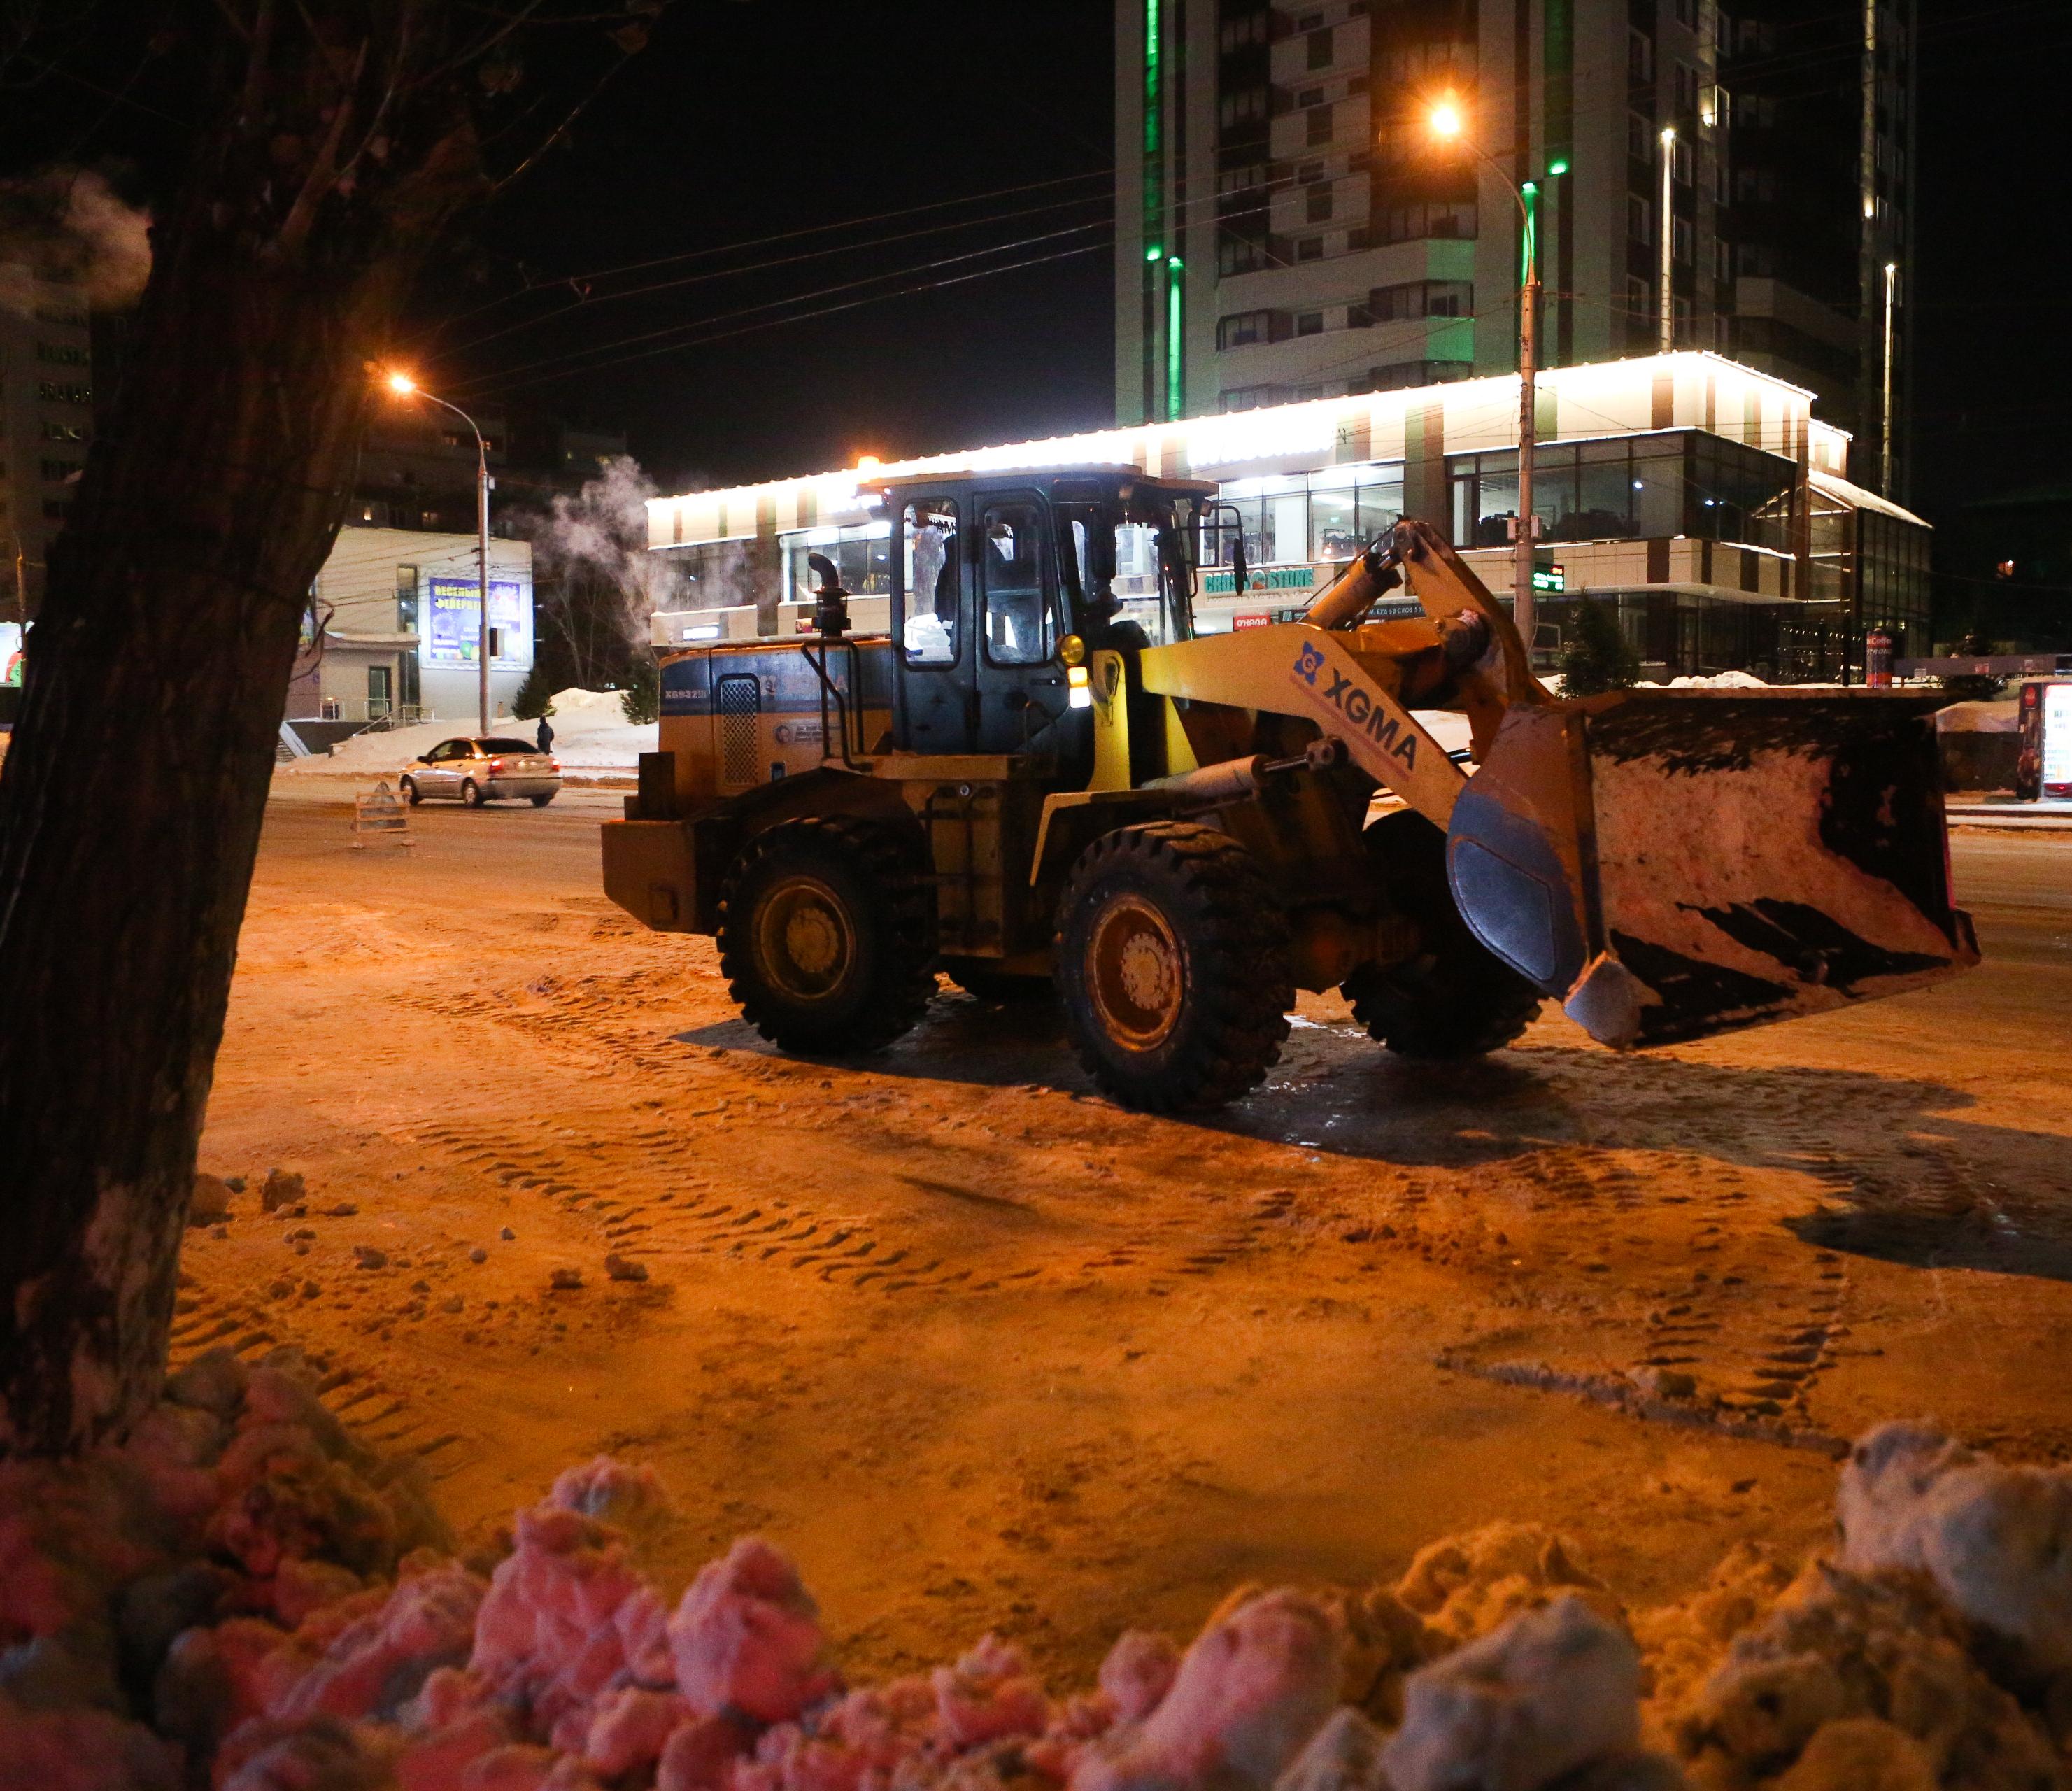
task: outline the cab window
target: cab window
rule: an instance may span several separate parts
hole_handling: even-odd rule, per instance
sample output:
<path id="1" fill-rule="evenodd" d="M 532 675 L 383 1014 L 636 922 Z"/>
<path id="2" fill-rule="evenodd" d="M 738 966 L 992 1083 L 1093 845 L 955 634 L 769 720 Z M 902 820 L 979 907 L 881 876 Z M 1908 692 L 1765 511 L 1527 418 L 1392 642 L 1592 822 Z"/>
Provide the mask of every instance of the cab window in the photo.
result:
<path id="1" fill-rule="evenodd" d="M 960 583 L 956 558 L 959 544 L 957 506 L 952 499 L 920 500 L 906 504 L 904 515 L 906 595 L 902 641 L 909 665 L 948 665 L 959 657 L 958 620 Z"/>
<path id="2" fill-rule="evenodd" d="M 1019 665 L 1045 663 L 1054 656 L 1056 644 L 1053 616 L 1044 596 L 1039 518 L 1036 506 L 1026 503 L 989 505 L 983 514 L 980 539 L 988 660 L 997 665 Z"/>

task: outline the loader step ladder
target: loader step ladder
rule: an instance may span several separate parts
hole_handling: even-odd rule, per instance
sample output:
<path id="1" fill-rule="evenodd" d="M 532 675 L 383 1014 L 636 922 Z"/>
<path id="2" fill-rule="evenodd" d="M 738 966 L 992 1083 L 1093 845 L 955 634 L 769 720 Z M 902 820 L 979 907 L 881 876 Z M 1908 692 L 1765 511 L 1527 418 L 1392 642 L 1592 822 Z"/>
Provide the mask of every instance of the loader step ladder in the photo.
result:
<path id="1" fill-rule="evenodd" d="M 409 830 L 409 806 L 403 798 L 391 788 L 386 780 L 378 782 L 373 792 L 355 794 L 352 848 L 363 849 L 369 844 L 394 844 L 409 847 L 414 843 Z"/>

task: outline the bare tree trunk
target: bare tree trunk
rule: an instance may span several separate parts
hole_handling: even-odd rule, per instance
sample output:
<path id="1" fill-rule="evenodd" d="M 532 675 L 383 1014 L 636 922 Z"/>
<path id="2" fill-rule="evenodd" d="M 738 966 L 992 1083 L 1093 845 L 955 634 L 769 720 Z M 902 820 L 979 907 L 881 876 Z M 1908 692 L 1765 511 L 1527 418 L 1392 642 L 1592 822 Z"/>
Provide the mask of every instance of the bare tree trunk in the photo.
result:
<path id="1" fill-rule="evenodd" d="M 14 744 L 0 782 L 0 1448 L 67 1452 L 122 1427 L 155 1398 L 164 1361 L 183 1227 L 301 616 L 339 523 L 367 400 L 366 360 L 380 352 L 423 248 L 475 186 L 472 136 L 446 85 L 404 65 L 393 31 L 438 36 L 410 4 L 323 7 L 332 40 L 318 44 L 264 0 L 252 0 L 242 34 L 220 7 L 219 82 L 182 200 L 155 233 L 156 261 L 117 410 L 97 443 L 67 528 L 54 549 Z M 352 141 L 386 130 L 378 162 L 349 180 Z"/>

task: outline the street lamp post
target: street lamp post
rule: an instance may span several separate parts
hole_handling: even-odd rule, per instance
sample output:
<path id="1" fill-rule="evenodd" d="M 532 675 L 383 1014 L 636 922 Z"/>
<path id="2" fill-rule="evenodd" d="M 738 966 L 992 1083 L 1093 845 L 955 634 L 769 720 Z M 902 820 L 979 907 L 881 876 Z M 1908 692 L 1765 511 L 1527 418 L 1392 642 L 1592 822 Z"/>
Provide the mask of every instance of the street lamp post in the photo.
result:
<path id="1" fill-rule="evenodd" d="M 1535 644 L 1533 464 L 1536 440 L 1536 315 L 1540 292 L 1536 261 L 1536 232 L 1527 193 L 1537 193 L 1536 183 L 1515 181 L 1487 152 L 1470 142 L 1467 146 L 1493 171 L 1515 199 L 1522 220 L 1523 272 L 1520 290 L 1519 356 L 1520 396 L 1518 507 L 1513 566 L 1513 618 L 1530 666 Z M 1433 134 L 1444 141 L 1464 140 L 1465 123 L 1459 109 L 1449 100 L 1435 107 L 1429 120 Z"/>
<path id="2" fill-rule="evenodd" d="M 476 422 L 458 406 L 423 390 L 412 378 L 399 371 L 387 375 L 388 389 L 400 397 L 419 397 L 450 412 L 467 423 L 474 434 L 478 446 L 478 569 L 479 572 L 478 660 L 479 732 L 487 736 L 491 726 L 488 526 L 490 487 L 485 439 Z"/>

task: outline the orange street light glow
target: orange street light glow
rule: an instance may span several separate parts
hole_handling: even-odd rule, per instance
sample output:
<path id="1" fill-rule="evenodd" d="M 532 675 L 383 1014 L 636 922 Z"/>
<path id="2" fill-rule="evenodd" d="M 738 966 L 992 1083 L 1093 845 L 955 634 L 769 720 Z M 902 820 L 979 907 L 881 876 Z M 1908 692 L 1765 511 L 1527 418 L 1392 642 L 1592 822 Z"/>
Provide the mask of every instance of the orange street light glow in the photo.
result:
<path id="1" fill-rule="evenodd" d="M 1459 137 L 1464 130 L 1464 119 L 1457 104 L 1449 98 L 1441 101 L 1433 108 L 1429 118 L 1429 126 L 1434 135 L 1444 140 L 1451 140 Z"/>
<path id="2" fill-rule="evenodd" d="M 878 473 L 882 463 L 879 457 L 874 455 L 865 454 L 859 458 L 856 469 L 859 476 L 868 476 Z"/>
<path id="3" fill-rule="evenodd" d="M 413 395 L 417 389 L 416 382 L 408 375 L 400 371 L 392 371 L 386 377 L 386 382 L 391 392 L 400 396 Z"/>

